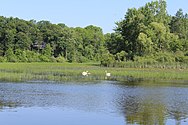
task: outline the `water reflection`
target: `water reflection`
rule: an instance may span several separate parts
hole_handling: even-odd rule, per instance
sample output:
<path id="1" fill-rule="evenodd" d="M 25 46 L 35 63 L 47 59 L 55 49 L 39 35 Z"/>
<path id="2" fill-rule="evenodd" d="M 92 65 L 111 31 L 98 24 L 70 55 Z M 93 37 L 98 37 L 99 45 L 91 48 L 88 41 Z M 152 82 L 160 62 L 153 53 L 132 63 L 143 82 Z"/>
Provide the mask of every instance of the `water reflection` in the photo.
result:
<path id="1" fill-rule="evenodd" d="M 4 111 L 2 110 L 9 108 L 14 108 L 19 107 L 19 103 L 15 102 L 8 102 L 1 100 L 0 101 L 0 111 Z"/>
<path id="2" fill-rule="evenodd" d="M 165 105 L 162 104 L 158 102 L 154 103 L 153 103 L 149 100 L 139 100 L 138 98 L 134 97 L 128 97 L 126 100 L 122 100 L 122 101 L 119 106 L 123 106 L 122 107 L 120 110 L 123 114 L 125 118 L 127 124 L 136 124 L 134 123 L 141 125 L 161 125 L 165 124 L 166 109 Z"/>
<path id="3" fill-rule="evenodd" d="M 182 124 L 185 123 L 188 117 L 188 105 L 187 88 L 175 87 L 145 87 L 141 87 L 137 86 L 137 87 L 132 88 L 132 91 L 126 92 L 125 92 L 120 96 L 116 99 L 118 103 L 117 102 L 117 106 L 119 110 L 125 118 L 126 124 L 150 125 L 157 125 L 174 124 L 178 125 L 182 123 Z M 171 123 L 168 122 L 172 119 L 175 121 Z"/>
<path id="4" fill-rule="evenodd" d="M 5 111 L 9 108 L 17 110 L 16 114 L 21 113 L 20 108 L 24 108 L 30 112 L 36 109 L 32 107 L 38 107 L 45 108 L 45 114 L 46 116 L 48 111 L 50 116 L 46 117 L 57 117 L 57 111 L 61 117 L 59 120 L 60 124 L 64 116 L 68 114 L 74 119 L 81 118 L 79 117 L 84 116 L 88 120 L 87 124 L 94 124 L 93 117 L 95 115 L 95 122 L 98 119 L 106 119 L 106 123 L 105 121 L 99 122 L 99 124 L 104 124 L 113 125 L 113 120 L 119 125 L 129 124 L 144 125 L 158 125 L 173 124 L 180 125 L 187 124 L 188 116 L 188 87 L 184 86 L 177 87 L 162 86 L 164 87 L 156 86 L 138 86 L 120 85 L 114 82 L 99 82 L 101 83 L 90 84 L 84 84 L 72 83 L 66 84 L 44 83 L 35 83 L 29 84 L 19 83 L 15 84 L 9 83 L 0 83 L 0 112 Z M 37 113 L 43 116 L 44 114 L 40 114 L 44 111 L 37 108 Z M 69 120 L 67 124 L 72 124 L 73 121 Z M 37 119 L 36 115 L 32 115 L 33 119 Z M 40 118 L 40 121 L 46 121 L 45 117 L 44 119 Z M 26 113 L 28 118 L 32 114 Z M 82 125 L 83 121 L 82 123 L 76 123 Z M 53 109 L 55 106 L 55 112 Z M 0 115 L 4 115 L 1 112 Z M 25 117 L 26 115 L 21 114 Z"/>

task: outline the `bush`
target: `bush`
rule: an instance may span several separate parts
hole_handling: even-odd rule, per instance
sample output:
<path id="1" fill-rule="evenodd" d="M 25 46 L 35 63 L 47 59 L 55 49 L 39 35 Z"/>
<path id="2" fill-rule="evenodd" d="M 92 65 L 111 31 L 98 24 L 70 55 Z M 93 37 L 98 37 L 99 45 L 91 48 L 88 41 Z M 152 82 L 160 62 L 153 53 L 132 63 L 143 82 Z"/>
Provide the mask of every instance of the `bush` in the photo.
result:
<path id="1" fill-rule="evenodd" d="M 7 61 L 5 57 L 0 56 L 0 62 L 6 62 Z"/>
<path id="2" fill-rule="evenodd" d="M 155 56 L 157 62 L 165 63 L 166 62 L 171 62 L 169 63 L 174 62 L 175 62 L 175 59 L 173 54 L 165 52 L 162 53 L 161 51 L 159 54 L 158 52 Z"/>
<path id="3" fill-rule="evenodd" d="M 36 53 L 32 51 L 26 50 L 28 51 L 24 51 L 26 52 L 26 56 L 28 60 L 28 62 L 40 62 L 41 61 L 39 57 L 41 55 L 38 53 Z"/>
<path id="4" fill-rule="evenodd" d="M 50 58 L 51 62 L 57 62 L 56 58 L 53 56 Z"/>
<path id="5" fill-rule="evenodd" d="M 44 55 L 40 55 L 39 58 L 41 62 L 50 62 L 52 60 L 48 59 L 50 58 Z"/>
<path id="6" fill-rule="evenodd" d="M 183 64 L 184 63 L 188 64 L 188 56 L 185 56 L 183 60 Z"/>
<path id="7" fill-rule="evenodd" d="M 56 61 L 62 63 L 66 61 L 64 57 L 62 56 L 60 56 L 56 58 Z"/>
<path id="8" fill-rule="evenodd" d="M 184 55 L 187 56 L 188 56 L 188 51 L 186 51 Z"/>
<path id="9" fill-rule="evenodd" d="M 149 56 L 143 57 L 136 56 L 135 58 L 134 56 L 134 61 L 135 61 L 142 64 L 148 64 L 149 65 L 157 63 L 157 62 L 154 58 L 153 56 Z"/>
<path id="10" fill-rule="evenodd" d="M 15 54 L 13 53 L 13 49 L 11 48 L 9 48 L 5 53 L 6 58 L 8 62 L 17 62 L 18 61 Z"/>
<path id="11" fill-rule="evenodd" d="M 179 51 L 175 52 L 175 61 L 178 62 L 183 62 L 184 60 L 184 53 L 182 51 Z"/>
<path id="12" fill-rule="evenodd" d="M 115 61 L 115 59 L 113 55 L 111 54 L 104 54 L 103 56 L 102 54 L 101 65 L 103 66 L 110 67 L 114 67 Z"/>
<path id="13" fill-rule="evenodd" d="M 88 62 L 88 59 L 87 58 L 83 56 L 79 56 L 77 60 L 77 62 L 81 63 Z"/>
<path id="14" fill-rule="evenodd" d="M 16 57 L 17 57 L 17 61 L 20 62 L 28 62 L 28 60 L 26 56 L 26 52 L 19 49 L 17 49 L 15 53 Z"/>

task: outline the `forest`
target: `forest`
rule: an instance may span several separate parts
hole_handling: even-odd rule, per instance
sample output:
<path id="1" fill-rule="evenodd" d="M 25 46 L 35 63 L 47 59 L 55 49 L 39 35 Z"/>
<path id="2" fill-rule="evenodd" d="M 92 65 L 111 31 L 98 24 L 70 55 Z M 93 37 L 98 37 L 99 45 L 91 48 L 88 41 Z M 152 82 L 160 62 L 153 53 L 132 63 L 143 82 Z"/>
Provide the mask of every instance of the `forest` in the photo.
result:
<path id="1" fill-rule="evenodd" d="M 147 3 L 143 7 L 137 8 L 129 8 L 125 14 L 123 19 L 115 23 L 116 26 L 113 33 L 103 33 L 102 28 L 92 25 L 87 26 L 83 28 L 79 27 L 69 27 L 65 24 L 62 23 L 58 24 L 53 24 L 49 21 L 40 21 L 38 22 L 34 20 L 27 21 L 22 19 L 11 17 L 7 18 L 2 16 L 0 18 L 0 62 L 76 62 L 80 63 L 91 62 L 100 62 L 104 66 L 113 66 L 122 67 L 128 63 L 126 62 L 132 63 L 137 62 L 147 64 L 165 63 L 169 64 L 174 63 L 179 63 L 184 64 L 188 63 L 188 14 L 183 12 L 181 8 L 178 10 L 174 16 L 168 14 L 167 9 L 167 4 L 165 0 L 160 0 Z"/>

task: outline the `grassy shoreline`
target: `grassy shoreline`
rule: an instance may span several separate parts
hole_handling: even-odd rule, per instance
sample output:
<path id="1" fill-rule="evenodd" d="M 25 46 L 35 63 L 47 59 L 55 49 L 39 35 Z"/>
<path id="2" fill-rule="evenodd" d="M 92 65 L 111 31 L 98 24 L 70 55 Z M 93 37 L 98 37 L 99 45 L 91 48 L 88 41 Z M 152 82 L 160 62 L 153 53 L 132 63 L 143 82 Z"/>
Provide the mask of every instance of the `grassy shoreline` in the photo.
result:
<path id="1" fill-rule="evenodd" d="M 3 82 L 22 82 L 39 80 L 58 81 L 56 82 L 69 81 L 85 81 L 106 80 L 110 80 L 126 82 L 135 81 L 141 81 L 145 80 L 160 81 L 160 80 L 165 81 L 187 81 L 188 79 L 188 69 L 170 69 L 148 68 L 114 68 L 100 67 L 99 64 L 87 63 L 79 64 L 81 63 L 0 63 L 0 81 Z M 88 71 L 92 74 L 86 77 L 84 77 L 80 74 L 84 71 Z M 105 71 L 107 71 L 111 73 L 111 77 L 105 78 Z"/>

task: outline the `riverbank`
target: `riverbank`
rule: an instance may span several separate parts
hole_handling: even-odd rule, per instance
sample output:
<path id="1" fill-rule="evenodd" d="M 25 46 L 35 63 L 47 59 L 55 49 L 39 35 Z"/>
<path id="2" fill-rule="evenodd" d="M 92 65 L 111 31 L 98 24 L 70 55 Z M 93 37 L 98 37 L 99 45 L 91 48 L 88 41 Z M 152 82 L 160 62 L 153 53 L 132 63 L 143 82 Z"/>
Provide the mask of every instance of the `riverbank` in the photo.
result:
<path id="1" fill-rule="evenodd" d="M 64 81 L 88 81 L 103 80 L 126 81 L 130 82 L 131 81 L 137 81 L 150 80 L 154 81 L 163 80 L 171 81 L 188 80 L 188 69 L 170 69 L 148 68 L 112 68 L 102 67 L 101 68 L 99 64 L 87 63 L 0 63 L 0 81 L 7 82 L 23 82 L 27 81 L 44 80 L 61 82 Z M 83 76 L 82 73 L 84 71 L 88 71 L 90 74 L 87 76 Z M 107 77 L 105 75 L 105 71 L 111 73 L 111 76 Z"/>

